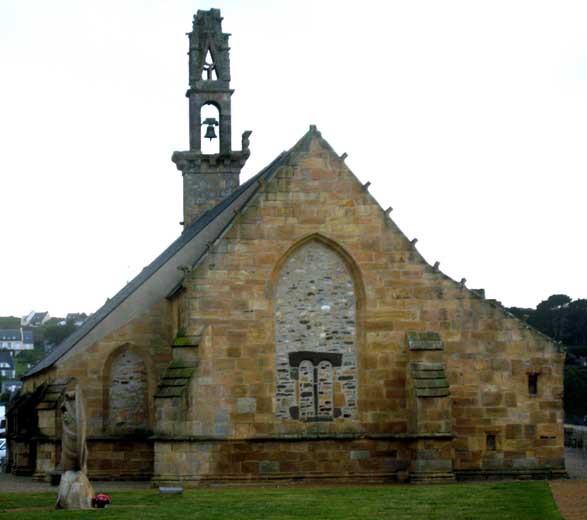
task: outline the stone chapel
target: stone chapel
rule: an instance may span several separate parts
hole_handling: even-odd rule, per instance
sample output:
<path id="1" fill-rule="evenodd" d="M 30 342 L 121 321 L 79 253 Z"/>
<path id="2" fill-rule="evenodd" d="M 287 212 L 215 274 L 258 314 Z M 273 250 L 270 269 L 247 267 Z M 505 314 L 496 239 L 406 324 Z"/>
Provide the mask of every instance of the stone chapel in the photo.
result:
<path id="1" fill-rule="evenodd" d="M 564 476 L 562 391 L 564 354 L 562 347 L 506 312 L 497 302 L 443 274 L 435 264 L 430 266 L 353 172 L 313 125 L 299 141 L 247 182 L 239 183 L 239 174 L 249 156 L 249 132 L 243 133 L 240 151 L 231 143 L 231 86 L 228 34 L 222 32 L 220 10 L 197 11 L 189 38 L 189 150 L 173 153 L 172 159 L 183 177 L 183 232 L 167 249 L 24 377 L 24 388 L 8 409 L 10 471 L 44 480 L 59 470 L 61 451 L 61 403 L 66 390 L 79 382 L 85 399 L 90 479 L 150 479 L 154 484 L 310 480 L 431 482 L 486 478 L 550 478 Z M 218 153 L 203 153 L 203 139 L 218 132 Z"/>

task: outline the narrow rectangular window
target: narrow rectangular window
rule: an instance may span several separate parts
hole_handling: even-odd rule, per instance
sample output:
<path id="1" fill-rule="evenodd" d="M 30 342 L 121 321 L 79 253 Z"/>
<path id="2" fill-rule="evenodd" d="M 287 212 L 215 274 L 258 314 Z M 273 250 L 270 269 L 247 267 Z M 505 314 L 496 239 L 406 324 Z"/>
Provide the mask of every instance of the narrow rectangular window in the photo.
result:
<path id="1" fill-rule="evenodd" d="M 494 434 L 487 434 L 486 437 L 486 449 L 489 451 L 495 451 L 496 449 L 496 435 Z"/>
<path id="2" fill-rule="evenodd" d="M 538 374 L 529 374 L 528 377 L 528 389 L 529 395 L 537 395 L 538 393 Z"/>
<path id="3" fill-rule="evenodd" d="M 298 394 L 299 414 L 300 420 L 309 420 L 316 415 L 316 401 L 315 397 L 316 393 L 315 370 L 313 364 L 308 360 L 304 360 L 299 365 Z"/>

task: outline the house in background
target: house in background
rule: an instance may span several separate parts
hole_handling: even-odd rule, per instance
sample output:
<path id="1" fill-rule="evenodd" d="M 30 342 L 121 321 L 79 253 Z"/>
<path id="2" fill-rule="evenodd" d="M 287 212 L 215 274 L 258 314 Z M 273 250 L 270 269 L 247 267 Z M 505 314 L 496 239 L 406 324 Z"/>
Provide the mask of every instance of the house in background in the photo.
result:
<path id="1" fill-rule="evenodd" d="M 22 350 L 33 350 L 34 348 L 34 335 L 32 330 L 21 329 L 22 333 Z"/>
<path id="2" fill-rule="evenodd" d="M 40 326 L 46 323 L 50 318 L 49 312 L 38 312 L 32 311 L 26 316 L 22 317 L 21 322 L 21 326 L 29 326 L 33 327 Z"/>
<path id="3" fill-rule="evenodd" d="M 14 363 L 12 359 L 11 353 L 4 351 L 0 351 L 0 377 L 6 377 L 12 379 L 16 378 Z"/>
<path id="4" fill-rule="evenodd" d="M 89 316 L 85 313 L 68 313 L 65 319 L 65 323 L 72 323 L 77 327 L 81 326 L 88 317 Z"/>
<path id="5" fill-rule="evenodd" d="M 33 332 L 30 330 L 25 330 L 21 328 L 19 329 L 0 329 L 0 350 L 7 350 L 13 352 L 11 353 L 27 350 L 34 350 L 34 345 Z"/>
<path id="6" fill-rule="evenodd" d="M 17 379 L 8 379 L 1 382 L 0 393 L 3 393 L 7 391 L 13 394 L 23 386 L 23 382 Z"/>

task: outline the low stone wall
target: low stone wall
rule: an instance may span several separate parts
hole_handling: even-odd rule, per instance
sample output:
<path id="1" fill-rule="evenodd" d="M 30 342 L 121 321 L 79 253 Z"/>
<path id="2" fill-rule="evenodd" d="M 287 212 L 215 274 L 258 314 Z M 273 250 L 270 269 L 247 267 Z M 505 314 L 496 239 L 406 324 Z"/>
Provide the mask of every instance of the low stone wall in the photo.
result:
<path id="1" fill-rule="evenodd" d="M 88 439 L 88 446 L 89 455 L 88 462 L 88 475 L 90 479 L 103 480 L 149 480 L 153 474 L 153 442 L 148 440 L 138 440 Z"/>
<path id="2" fill-rule="evenodd" d="M 153 474 L 153 442 L 149 440 L 131 440 L 108 437 L 100 438 L 91 438 L 87 438 L 88 454 L 88 475 L 91 480 L 150 480 Z M 59 465 L 61 447 L 59 438 L 37 439 L 35 444 L 36 452 L 36 464 L 33 479 L 37 481 L 48 482 L 50 473 L 56 471 Z"/>
<path id="3" fill-rule="evenodd" d="M 225 441 L 215 440 L 201 441 L 177 439 L 173 441 L 158 441 L 155 445 L 155 469 L 153 480 L 155 484 L 189 483 L 195 485 L 216 482 L 235 482 L 269 480 L 329 480 L 382 482 L 408 480 L 410 465 L 410 452 L 407 443 L 395 440 L 318 440 L 309 442 L 280 440 L 252 441 Z"/>
<path id="4" fill-rule="evenodd" d="M 167 484 L 206 485 L 215 482 L 291 481 L 388 482 L 409 482 L 420 483 L 445 482 L 453 480 L 543 479 L 566 478 L 564 457 L 549 459 L 523 459 L 524 463 L 510 458 L 510 454 L 501 452 L 494 460 L 483 459 L 477 467 L 461 468 L 454 466 L 454 451 L 452 440 L 447 436 L 414 438 L 407 436 L 403 438 L 272 439 L 224 440 L 207 438 L 169 438 L 156 440 L 153 481 L 157 485 Z"/>

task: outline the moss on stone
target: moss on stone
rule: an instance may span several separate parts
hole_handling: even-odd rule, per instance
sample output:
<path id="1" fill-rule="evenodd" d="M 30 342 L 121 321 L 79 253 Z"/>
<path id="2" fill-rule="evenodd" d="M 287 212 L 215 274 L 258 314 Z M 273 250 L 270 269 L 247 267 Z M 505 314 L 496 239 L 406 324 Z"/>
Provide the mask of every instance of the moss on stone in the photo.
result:
<path id="1" fill-rule="evenodd" d="M 191 342 L 189 337 L 183 336 L 177 336 L 174 340 L 172 345 L 175 346 L 187 346 L 191 345 Z"/>

